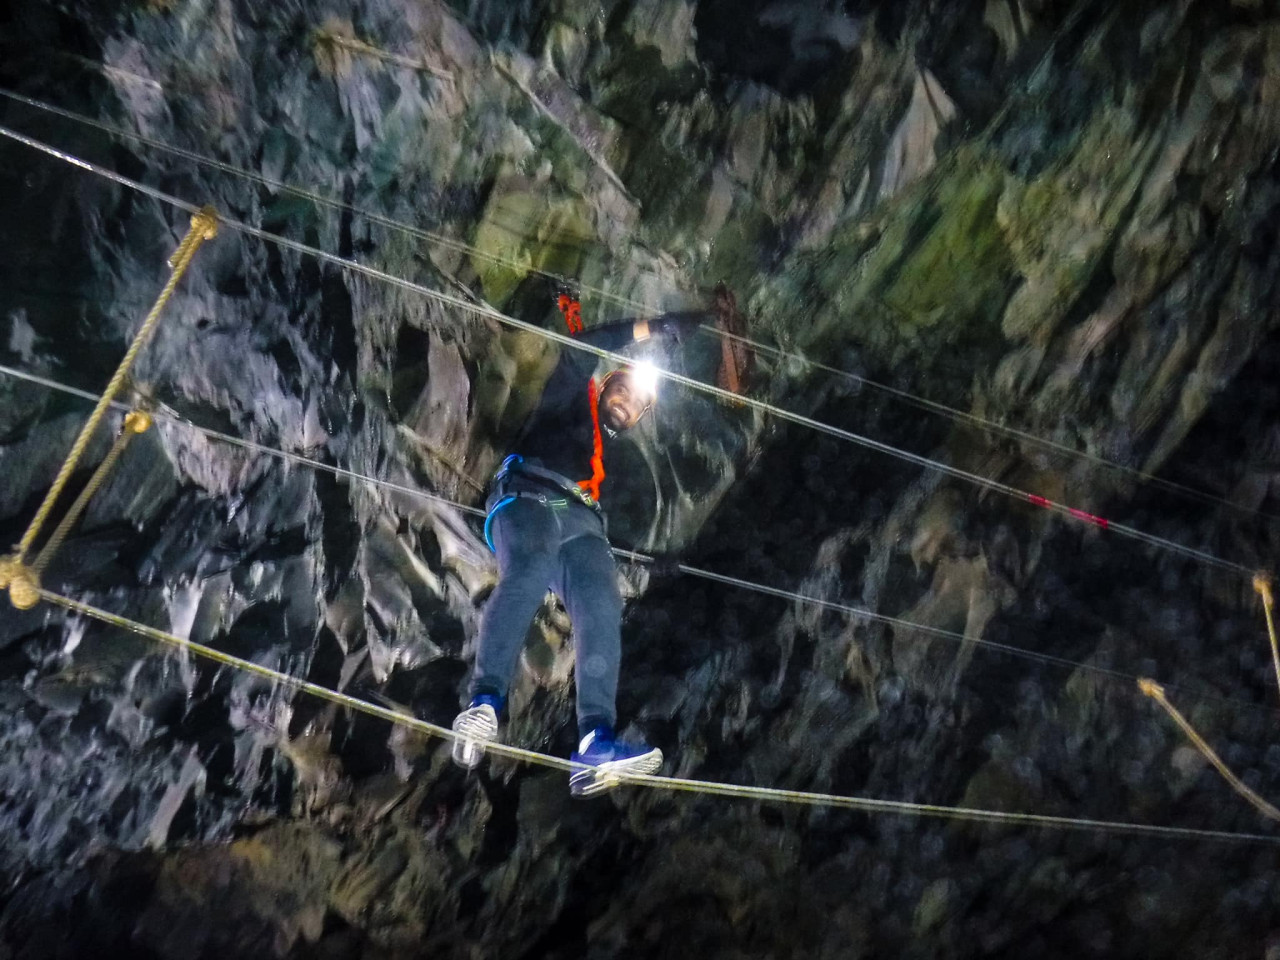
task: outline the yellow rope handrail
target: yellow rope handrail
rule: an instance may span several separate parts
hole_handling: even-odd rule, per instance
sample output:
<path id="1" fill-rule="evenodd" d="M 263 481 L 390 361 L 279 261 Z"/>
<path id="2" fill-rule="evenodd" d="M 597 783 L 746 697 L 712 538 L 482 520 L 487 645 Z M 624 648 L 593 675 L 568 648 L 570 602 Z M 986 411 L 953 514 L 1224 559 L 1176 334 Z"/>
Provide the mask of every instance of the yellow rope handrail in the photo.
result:
<path id="1" fill-rule="evenodd" d="M 1150 679 L 1144 678 L 1138 681 L 1139 690 L 1145 695 L 1155 700 L 1170 716 L 1199 751 L 1218 771 L 1233 789 L 1264 815 L 1273 820 L 1280 821 L 1280 811 L 1255 792 L 1236 776 L 1204 739 L 1167 698 L 1163 686 Z"/>
<path id="2" fill-rule="evenodd" d="M 1280 644 L 1277 640 L 1277 633 L 1274 618 L 1274 599 L 1270 576 L 1265 573 L 1260 572 L 1253 578 L 1253 587 L 1262 599 L 1265 616 L 1277 679 L 1278 688 L 1280 688 Z"/>
<path id="3" fill-rule="evenodd" d="M 171 275 L 129 346 L 124 356 L 69 452 L 44 499 L 13 552 L 0 561 L 0 589 L 9 588 L 11 602 L 21 609 L 27 609 L 39 600 L 32 588 L 38 588 L 38 572 L 26 565 L 26 558 L 112 402 L 123 388 L 128 374 L 138 354 L 154 332 L 162 312 L 202 243 L 216 236 L 219 217 L 213 207 L 204 207 L 192 215 L 190 228 L 169 261 Z"/>
<path id="4" fill-rule="evenodd" d="M 121 429 L 107 455 L 101 462 L 85 487 L 69 509 L 30 567 L 38 578 L 46 570 L 53 557 L 89 503 L 108 478 L 116 463 L 134 436 L 146 432 L 152 422 L 149 414 L 139 409 L 126 414 Z"/>

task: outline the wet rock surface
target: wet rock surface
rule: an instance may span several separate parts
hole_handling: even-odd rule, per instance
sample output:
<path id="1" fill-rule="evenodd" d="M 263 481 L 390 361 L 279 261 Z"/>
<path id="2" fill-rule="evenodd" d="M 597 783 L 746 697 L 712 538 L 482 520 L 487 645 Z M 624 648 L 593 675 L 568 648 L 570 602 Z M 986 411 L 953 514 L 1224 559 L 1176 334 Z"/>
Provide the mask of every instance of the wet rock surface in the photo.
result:
<path id="1" fill-rule="evenodd" d="M 755 356 L 752 396 L 1260 570 L 1275 567 L 1280 394 L 1280 22 L 1266 3 L 829 3 L 662 1 L 256 5 L 230 0 L 44 4 L 32 0 L 0 12 L 3 86 L 437 234 L 416 236 L 0 99 L 0 123 L 240 220 L 557 330 L 549 272 L 579 283 L 587 322 L 707 303 L 717 279 L 735 288 L 753 338 L 1089 454 L 1073 458 L 1024 438 L 951 420 L 796 359 Z M 438 742 L 45 607 L 0 615 L 0 957 L 590 957 L 1280 956 L 1275 847 L 966 824 L 644 791 L 573 803 L 562 774 L 497 760 L 464 777 Z M 623 447 L 607 496 L 616 543 L 964 635 L 966 642 L 628 565 L 621 715 L 665 750 L 675 776 L 973 807 L 1277 835 L 1127 680 L 994 652 L 976 639 L 1169 682 L 1171 697 L 1249 786 L 1280 798 L 1274 669 L 1249 579 L 1058 517 L 882 454 L 667 385 L 657 412 Z M 476 523 L 458 509 L 277 461 L 162 423 L 135 442 L 44 580 L 50 588 L 262 664 L 447 724 L 456 710 L 493 569 Z M 225 229 L 202 250 L 133 376 L 132 390 L 198 423 L 474 506 L 555 363 L 555 346 L 460 310 Z M 186 216 L 6 140 L 0 143 L 0 362 L 98 392 L 160 287 Z M 18 540 L 89 408 L 83 402 L 0 376 L 0 537 Z M 548 605 L 531 629 L 505 739 L 564 757 L 572 748 L 572 636 L 564 612 Z M 664 363 L 714 382 L 721 346 L 697 336 Z M 1100 465 L 1100 457 L 1213 495 L 1201 501 Z M 108 445 L 104 430 L 71 483 L 76 492 Z"/>

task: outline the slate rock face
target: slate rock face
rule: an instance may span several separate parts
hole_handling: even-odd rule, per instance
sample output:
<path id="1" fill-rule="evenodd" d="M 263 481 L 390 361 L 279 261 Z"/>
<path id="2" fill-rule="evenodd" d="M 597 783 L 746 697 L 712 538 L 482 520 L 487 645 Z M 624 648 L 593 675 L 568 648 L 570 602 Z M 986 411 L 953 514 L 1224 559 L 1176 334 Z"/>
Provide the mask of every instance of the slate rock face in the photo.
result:
<path id="1" fill-rule="evenodd" d="M 735 290 L 752 338 L 787 350 L 753 356 L 752 397 L 1259 570 L 1276 565 L 1280 410 L 1280 22 L 1266 4 L 826 3 L 612 0 L 603 4 L 365 1 L 344 6 L 177 2 L 18 4 L 0 14 L 3 87 L 251 172 L 254 182 L 0 98 L 0 123 L 244 222 L 557 331 L 558 277 L 576 283 L 587 323 L 707 303 L 721 278 Z M 123 952 L 145 957 L 775 957 L 1274 956 L 1280 945 L 1272 847 L 966 824 L 644 791 L 573 803 L 561 773 L 495 760 L 465 778 L 438 742 L 44 607 L 0 618 L 0 958 Z M 605 492 L 617 544 L 682 556 L 692 565 L 959 634 L 965 640 L 626 565 L 622 716 L 664 749 L 677 776 L 941 804 L 1275 835 L 1129 681 L 1089 668 L 1153 676 L 1251 788 L 1280 797 L 1274 669 L 1249 578 L 1067 519 L 854 444 L 668 384 L 655 415 L 622 444 Z M 49 588 L 283 671 L 448 724 L 456 709 L 494 569 L 473 517 L 454 506 L 262 456 L 163 421 L 134 444 L 45 578 Z M 208 427 L 473 507 L 540 394 L 559 348 L 466 310 L 226 229 L 202 249 L 132 377 L 131 394 Z M 98 392 L 162 284 L 186 215 L 7 140 L 0 141 L 0 362 Z M 89 408 L 84 402 L 0 375 L 0 536 L 18 540 Z M 572 749 L 572 628 L 551 603 L 531 627 L 505 739 L 563 757 Z M 722 346 L 698 335 L 662 362 L 714 383 Z M 947 404 L 985 421 L 948 419 L 877 384 Z M 105 429 L 71 483 L 76 492 L 107 448 Z M 348 206 L 339 210 L 280 189 L 282 180 Z M 978 641 L 1027 649 L 1048 659 L 1017 658 Z"/>

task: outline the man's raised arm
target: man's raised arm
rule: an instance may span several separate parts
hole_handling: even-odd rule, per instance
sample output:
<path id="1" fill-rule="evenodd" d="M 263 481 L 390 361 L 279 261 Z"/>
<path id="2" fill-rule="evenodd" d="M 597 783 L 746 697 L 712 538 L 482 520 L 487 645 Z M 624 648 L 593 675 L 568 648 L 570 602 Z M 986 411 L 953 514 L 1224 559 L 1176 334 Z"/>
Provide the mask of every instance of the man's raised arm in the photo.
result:
<path id="1" fill-rule="evenodd" d="M 607 323 L 585 330 L 577 338 L 601 349 L 616 351 L 635 342 L 640 342 L 652 338 L 665 338 L 678 341 L 702 323 L 714 322 L 714 315 L 706 310 L 667 313 L 653 318 L 633 318 Z"/>

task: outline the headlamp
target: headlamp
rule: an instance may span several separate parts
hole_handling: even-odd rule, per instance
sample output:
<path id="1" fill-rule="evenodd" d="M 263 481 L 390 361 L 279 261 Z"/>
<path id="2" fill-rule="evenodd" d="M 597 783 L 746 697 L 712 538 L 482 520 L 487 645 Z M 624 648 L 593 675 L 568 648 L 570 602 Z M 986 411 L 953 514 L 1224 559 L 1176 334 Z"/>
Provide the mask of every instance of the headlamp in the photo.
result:
<path id="1" fill-rule="evenodd" d="M 630 369 L 632 386 L 636 393 L 643 397 L 647 405 L 651 404 L 656 400 L 660 375 L 659 369 L 653 364 L 647 361 L 636 362 Z"/>

